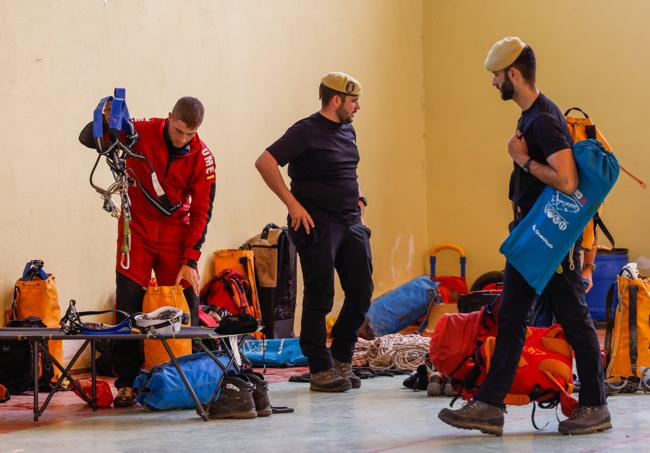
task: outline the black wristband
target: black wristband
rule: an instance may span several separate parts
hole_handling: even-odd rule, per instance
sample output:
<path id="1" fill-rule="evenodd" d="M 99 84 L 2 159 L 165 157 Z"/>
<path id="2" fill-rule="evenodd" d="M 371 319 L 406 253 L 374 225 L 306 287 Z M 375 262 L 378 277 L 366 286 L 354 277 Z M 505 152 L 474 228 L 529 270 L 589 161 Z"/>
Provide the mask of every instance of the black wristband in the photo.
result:
<path id="1" fill-rule="evenodd" d="M 523 163 L 522 170 L 526 173 L 530 173 L 530 166 L 533 160 L 530 156 L 524 164 Z"/>

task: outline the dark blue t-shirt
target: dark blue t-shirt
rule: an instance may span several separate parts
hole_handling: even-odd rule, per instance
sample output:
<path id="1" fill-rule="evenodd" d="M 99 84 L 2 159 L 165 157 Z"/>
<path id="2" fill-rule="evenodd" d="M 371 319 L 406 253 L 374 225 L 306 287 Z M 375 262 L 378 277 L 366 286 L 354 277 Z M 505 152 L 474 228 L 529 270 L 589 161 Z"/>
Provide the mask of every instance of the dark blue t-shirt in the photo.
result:
<path id="1" fill-rule="evenodd" d="M 291 179 L 291 192 L 311 215 L 325 215 L 337 221 L 348 224 L 353 224 L 359 222 L 360 210 L 358 205 L 359 189 L 357 167 L 360 158 L 356 142 L 356 134 L 353 125 L 333 122 L 318 112 L 297 122 L 287 130 L 285 134 L 267 149 L 282 167 L 289 163 L 288 174 Z"/>
<path id="2" fill-rule="evenodd" d="M 518 122 L 517 129 L 523 133 L 527 143 L 529 156 L 535 161 L 547 165 L 547 159 L 553 154 L 563 149 L 572 148 L 572 139 L 563 116 L 558 107 L 541 92 L 530 108 L 523 112 Z M 520 208 L 523 216 L 528 212 L 546 186 L 543 182 L 539 180 L 532 175 L 523 171 L 516 162 L 510 179 L 509 198 Z"/>

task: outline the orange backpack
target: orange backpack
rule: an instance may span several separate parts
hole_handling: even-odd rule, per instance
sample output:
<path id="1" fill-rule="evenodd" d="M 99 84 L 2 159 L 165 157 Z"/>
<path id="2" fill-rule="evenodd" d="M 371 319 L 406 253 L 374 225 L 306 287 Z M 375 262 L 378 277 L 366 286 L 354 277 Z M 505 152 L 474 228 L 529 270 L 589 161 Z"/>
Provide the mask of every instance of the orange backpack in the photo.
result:
<path id="1" fill-rule="evenodd" d="M 434 369 L 451 378 L 454 388 L 459 396 L 466 400 L 472 398 L 487 375 L 494 349 L 497 326 L 496 305 L 490 304 L 475 312 L 445 314 L 437 324 L 430 342 L 430 356 Z M 532 327 L 528 328 L 524 347 L 512 385 L 504 401 L 505 404 L 526 405 L 535 401 L 545 408 L 561 405 L 562 412 L 569 417 L 577 407 L 579 402 L 571 395 L 573 387 L 572 365 L 573 353 L 559 324 L 549 327 L 540 328 Z"/>
<path id="2" fill-rule="evenodd" d="M 149 313 L 163 306 L 171 306 L 180 309 L 185 313 L 190 314 L 190 310 L 181 286 L 164 286 L 150 285 L 147 289 L 143 302 L 143 313 Z M 159 340 L 144 340 L 144 352 L 145 358 L 144 369 L 149 370 L 155 366 L 170 360 L 166 350 Z M 179 357 L 192 354 L 192 339 L 174 339 L 167 341 L 175 356 Z"/>
<path id="3" fill-rule="evenodd" d="M 21 278 L 17 280 L 14 289 L 14 299 L 10 310 L 5 314 L 6 320 L 23 320 L 30 317 L 38 317 L 49 328 L 59 328 L 61 313 L 55 276 L 47 273 L 43 269 L 43 260 L 33 260 L 28 262 Z M 49 340 L 49 352 L 63 367 L 63 347 L 62 340 Z M 60 370 L 54 365 L 54 376 L 53 381 L 60 376 Z"/>
<path id="4" fill-rule="evenodd" d="M 647 369 L 650 368 L 650 279 L 638 278 L 634 279 L 618 275 L 616 284 L 612 286 L 608 295 L 606 309 L 606 318 L 607 326 L 605 342 L 606 364 L 606 381 L 611 391 L 621 391 L 629 385 L 635 389 L 638 385 L 645 391 L 650 391 L 650 380 Z M 612 297 L 615 286 L 618 292 L 618 303 L 613 320 L 611 315 Z"/>

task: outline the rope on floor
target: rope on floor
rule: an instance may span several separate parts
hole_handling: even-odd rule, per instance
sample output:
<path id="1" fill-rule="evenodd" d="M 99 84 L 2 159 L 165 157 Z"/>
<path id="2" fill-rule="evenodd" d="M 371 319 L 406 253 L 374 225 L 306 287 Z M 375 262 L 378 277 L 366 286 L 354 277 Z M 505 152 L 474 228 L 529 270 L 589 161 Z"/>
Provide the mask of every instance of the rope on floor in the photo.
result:
<path id="1" fill-rule="evenodd" d="M 424 363 L 429 351 L 429 346 L 430 338 L 417 335 L 408 335 L 392 334 L 376 338 L 375 340 L 370 340 L 358 339 L 352 362 L 354 366 L 368 366 L 372 367 L 405 369 L 414 370 L 420 365 Z"/>

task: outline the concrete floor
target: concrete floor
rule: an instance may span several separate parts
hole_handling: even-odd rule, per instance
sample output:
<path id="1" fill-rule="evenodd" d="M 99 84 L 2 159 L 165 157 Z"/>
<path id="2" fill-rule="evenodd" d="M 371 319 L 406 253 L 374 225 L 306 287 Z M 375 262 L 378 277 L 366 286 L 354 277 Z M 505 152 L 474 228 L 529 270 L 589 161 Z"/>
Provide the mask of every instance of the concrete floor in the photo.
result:
<path id="1" fill-rule="evenodd" d="M 610 451 L 650 451 L 650 428 L 649 395 L 642 394 L 613 396 L 608 399 L 614 425 L 613 431 L 585 436 L 564 436 L 557 434 L 556 410 L 536 410 L 537 426 L 550 422 L 545 431 L 536 431 L 530 422 L 531 406 L 509 408 L 503 438 L 485 436 L 479 432 L 456 430 L 442 423 L 436 417 L 438 411 L 449 404 L 450 398 L 444 397 L 430 398 L 423 392 L 414 392 L 402 386 L 403 376 L 364 379 L 361 389 L 339 394 L 327 394 L 308 392 L 308 384 L 281 382 L 270 384 L 271 404 L 295 407 L 294 414 L 275 414 L 269 417 L 250 420 L 211 420 L 205 423 L 192 411 L 150 412 L 140 408 L 128 409 L 104 409 L 94 413 L 82 403 L 54 404 L 37 424 L 33 422 L 28 401 L 1 416 L 0 452 L 140 452 L 188 452 L 203 451 L 246 452 L 302 452 L 361 451 L 365 452 L 500 451 L 516 452 L 541 451 L 587 452 Z"/>

